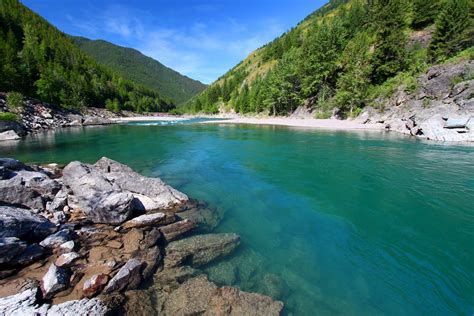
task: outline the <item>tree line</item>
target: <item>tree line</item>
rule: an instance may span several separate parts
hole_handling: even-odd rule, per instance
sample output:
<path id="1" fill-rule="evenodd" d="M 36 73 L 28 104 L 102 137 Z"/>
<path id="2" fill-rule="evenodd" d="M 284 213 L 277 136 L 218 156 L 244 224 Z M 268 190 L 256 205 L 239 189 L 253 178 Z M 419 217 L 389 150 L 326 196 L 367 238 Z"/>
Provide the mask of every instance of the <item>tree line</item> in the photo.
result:
<path id="1" fill-rule="evenodd" d="M 30 97 L 36 97 L 44 101 L 68 108 L 77 108 L 90 106 L 101 107 L 106 107 L 114 111 L 126 110 L 137 111 L 167 111 L 175 107 L 172 102 L 155 91 L 124 79 L 107 68 L 99 64 L 75 46 L 69 38 L 46 21 L 21 4 L 18 0 L 0 0 L 0 91 L 7 92 L 15 91 Z"/>
<path id="2" fill-rule="evenodd" d="M 321 116 L 331 116 L 333 108 L 343 117 L 357 114 L 371 96 L 397 77 L 412 78 L 431 64 L 445 60 L 472 46 L 474 37 L 473 14 L 473 2 L 469 0 L 360 0 L 346 1 L 339 0 L 331 2 L 302 23 L 310 23 L 309 28 L 296 27 L 253 54 L 252 58 L 259 58 L 258 63 L 276 63 L 265 75 L 257 75 L 250 81 L 244 64 L 236 67 L 189 103 L 186 110 L 213 113 L 226 106 L 242 113 L 267 111 L 271 115 L 288 114 L 301 105 L 306 104 L 316 109 Z M 421 30 L 433 28 L 432 39 L 428 47 L 408 47 L 408 34 L 414 30 Z"/>

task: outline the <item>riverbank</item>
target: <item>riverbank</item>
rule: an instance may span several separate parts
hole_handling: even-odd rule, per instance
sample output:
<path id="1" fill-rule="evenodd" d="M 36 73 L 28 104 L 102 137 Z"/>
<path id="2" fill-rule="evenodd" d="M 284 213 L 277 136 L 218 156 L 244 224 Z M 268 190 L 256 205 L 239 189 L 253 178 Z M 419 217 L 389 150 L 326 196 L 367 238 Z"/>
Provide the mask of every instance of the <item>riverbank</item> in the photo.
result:
<path id="1" fill-rule="evenodd" d="M 208 280 L 201 267 L 229 254 L 240 245 L 240 236 L 230 233 L 213 234 L 208 232 L 220 222 L 219 214 L 169 186 L 158 178 L 148 178 L 140 175 L 127 166 L 104 157 L 92 165 L 75 161 L 62 168 L 55 164 L 43 166 L 26 165 L 14 159 L 0 158 L 0 273 L 0 314 L 44 315 L 83 314 L 105 315 L 113 313 L 174 315 L 185 313 L 198 314 L 217 311 L 224 316 L 237 309 L 244 314 L 278 315 L 283 308 L 283 304 L 266 296 L 228 287 L 219 287 Z"/>
<path id="2" fill-rule="evenodd" d="M 385 125 L 380 123 L 370 124 L 365 124 L 352 120 L 321 119 L 304 119 L 285 117 L 262 118 L 242 117 L 236 117 L 234 118 L 229 118 L 221 120 L 216 120 L 203 122 L 202 124 L 241 124 L 264 125 L 269 125 L 286 126 L 308 128 L 335 130 L 385 130 Z"/>

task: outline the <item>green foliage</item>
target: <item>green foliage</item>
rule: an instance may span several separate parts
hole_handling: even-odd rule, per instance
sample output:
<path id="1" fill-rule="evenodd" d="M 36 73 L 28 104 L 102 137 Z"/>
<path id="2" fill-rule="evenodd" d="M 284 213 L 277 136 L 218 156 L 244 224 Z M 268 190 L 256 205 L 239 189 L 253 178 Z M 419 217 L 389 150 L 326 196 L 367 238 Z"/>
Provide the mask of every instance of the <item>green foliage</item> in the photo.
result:
<path id="1" fill-rule="evenodd" d="M 406 13 L 403 0 L 375 0 L 372 9 L 372 13 L 374 24 L 376 31 L 376 42 L 372 62 L 373 71 L 372 78 L 374 82 L 380 84 L 400 71 L 405 70 L 407 53 L 406 48 L 407 38 L 405 32 L 406 28 L 405 23 L 406 17 Z"/>
<path id="2" fill-rule="evenodd" d="M 22 94 L 18 92 L 8 92 L 6 100 L 8 108 L 15 111 L 23 107 L 24 98 Z"/>
<path id="3" fill-rule="evenodd" d="M 8 112 L 0 112 L 0 121 L 6 121 L 15 122 L 19 120 L 18 115 L 14 113 Z"/>
<path id="4" fill-rule="evenodd" d="M 115 113 L 121 112 L 120 111 L 120 105 L 118 99 L 112 99 L 114 100 L 108 99 L 107 99 L 105 103 L 105 105 L 106 109 Z"/>
<path id="5" fill-rule="evenodd" d="M 433 61 L 440 60 L 444 58 L 453 56 L 457 53 L 470 46 L 474 43 L 474 26 L 473 22 L 474 8 L 474 3 L 470 0 L 446 0 L 440 13 L 436 21 L 436 30 L 429 48 L 429 55 Z"/>
<path id="6" fill-rule="evenodd" d="M 422 29 L 434 23 L 435 20 L 439 12 L 441 4 L 441 0 L 413 0 L 413 18 L 411 22 L 411 26 L 415 29 Z"/>
<path id="7" fill-rule="evenodd" d="M 370 45 L 370 41 L 368 37 L 365 33 L 359 33 L 346 47 L 342 56 L 343 72 L 337 82 L 337 92 L 335 96 L 335 101 L 338 107 L 344 112 L 348 111 L 351 115 L 356 108 L 362 107 L 365 100 L 369 83 L 369 77 L 371 73 L 371 68 L 369 52 Z"/>
<path id="8" fill-rule="evenodd" d="M 48 102 L 60 105 L 67 108 L 78 108 L 86 106 L 105 106 L 106 99 L 117 99 L 122 104 L 127 103 L 130 110 L 139 110 L 144 107 L 157 111 L 165 111 L 174 107 L 172 102 L 150 89 L 124 79 L 98 63 L 84 53 L 72 43 L 70 39 L 47 22 L 24 6 L 17 0 L 1 0 L 0 8 L 0 91 L 18 91 L 25 95 L 36 97 Z"/>
<path id="9" fill-rule="evenodd" d="M 121 47 L 105 41 L 99 40 L 91 40 L 81 37 L 72 37 L 74 43 L 84 51 L 101 63 L 120 74 L 124 78 L 136 82 L 156 91 L 180 104 L 185 102 L 197 94 L 204 90 L 207 86 L 200 82 L 189 78 L 165 66 L 159 62 L 151 58 L 144 55 L 138 51 L 130 48 Z"/>

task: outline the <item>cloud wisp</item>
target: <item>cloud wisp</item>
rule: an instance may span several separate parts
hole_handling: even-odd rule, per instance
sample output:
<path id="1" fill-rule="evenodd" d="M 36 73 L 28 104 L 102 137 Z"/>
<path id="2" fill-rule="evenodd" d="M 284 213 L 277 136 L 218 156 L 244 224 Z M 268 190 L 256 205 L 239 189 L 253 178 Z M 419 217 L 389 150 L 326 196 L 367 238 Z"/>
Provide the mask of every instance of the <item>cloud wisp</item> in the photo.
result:
<path id="1" fill-rule="evenodd" d="M 282 25 L 276 20 L 271 19 L 259 21 L 257 27 L 248 25 L 244 22 L 232 17 L 225 18 L 218 21 L 197 21 L 184 25 L 170 21 L 161 21 L 155 18 L 148 12 L 133 9 L 123 5 L 108 6 L 101 14 L 87 14 L 90 18 L 84 21 L 68 16 L 70 23 L 82 33 L 93 38 L 113 38 L 114 43 L 134 48 L 187 76 L 209 83 L 213 81 L 246 56 L 252 51 L 281 34 L 284 30 Z M 215 9 L 208 6 L 199 9 L 208 11 Z"/>

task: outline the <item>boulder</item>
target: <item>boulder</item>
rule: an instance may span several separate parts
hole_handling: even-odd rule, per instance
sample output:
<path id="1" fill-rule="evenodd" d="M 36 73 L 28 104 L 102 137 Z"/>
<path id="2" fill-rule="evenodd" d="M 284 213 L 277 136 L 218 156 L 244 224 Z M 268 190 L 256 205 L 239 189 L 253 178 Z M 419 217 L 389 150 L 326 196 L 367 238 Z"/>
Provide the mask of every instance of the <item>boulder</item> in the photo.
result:
<path id="1" fill-rule="evenodd" d="M 20 139 L 20 137 L 16 132 L 12 130 L 7 130 L 9 131 L 1 132 L 0 133 L 0 141 L 18 140 Z"/>
<path id="2" fill-rule="evenodd" d="M 13 131 L 18 135 L 22 136 L 26 135 L 26 131 L 24 127 L 21 124 L 17 122 L 7 121 L 0 121 L 0 133 L 7 131 Z"/>
<path id="3" fill-rule="evenodd" d="M 0 158 L 0 166 L 14 171 L 25 170 L 28 168 L 28 167 L 21 162 L 15 159 L 9 158 Z"/>
<path id="4" fill-rule="evenodd" d="M 19 255 L 13 258 L 11 262 L 12 265 L 16 265 L 25 266 L 30 264 L 36 261 L 41 258 L 44 254 L 44 249 L 40 246 L 37 244 L 31 244 L 33 245 L 28 245 L 26 249 Z"/>
<path id="5" fill-rule="evenodd" d="M 42 241 L 40 242 L 40 246 L 51 249 L 58 247 L 66 242 L 67 242 L 72 239 L 76 235 L 71 230 L 67 229 L 63 229 L 49 236 Z"/>
<path id="6" fill-rule="evenodd" d="M 133 193 L 138 200 L 143 201 L 142 204 L 146 210 L 171 208 L 182 204 L 188 201 L 188 197 L 184 194 L 174 189 L 158 178 L 147 178 L 137 173 L 127 166 L 107 158 L 103 157 L 94 165 L 104 173 L 105 177 L 119 186 L 123 190 Z"/>
<path id="7" fill-rule="evenodd" d="M 54 213 L 59 211 L 63 211 L 65 206 L 67 206 L 68 196 L 66 188 L 63 188 L 57 192 L 52 201 L 48 202 L 47 201 L 46 208 L 49 212 Z"/>
<path id="8" fill-rule="evenodd" d="M 51 264 L 47 272 L 42 279 L 42 286 L 43 296 L 46 298 L 51 298 L 57 293 L 67 288 L 69 284 L 69 274 L 66 269 L 57 267 L 55 264 Z"/>
<path id="9" fill-rule="evenodd" d="M 164 237 L 167 242 L 170 242 L 175 240 L 179 238 L 188 232 L 192 230 L 197 226 L 195 222 L 191 220 L 187 219 L 186 219 L 179 221 L 159 228 Z"/>
<path id="10" fill-rule="evenodd" d="M 2 298 L 0 298 L 0 315 L 45 315 L 49 307 L 48 305 L 39 306 L 38 302 L 39 291 L 38 287 L 34 287 L 17 294 Z"/>
<path id="11" fill-rule="evenodd" d="M 110 277 L 106 274 L 97 274 L 86 280 L 83 286 L 83 296 L 89 298 L 90 298 L 98 294 L 103 290 L 107 283 Z"/>
<path id="12" fill-rule="evenodd" d="M 139 284 L 141 280 L 141 274 L 142 264 L 139 260 L 135 259 L 130 259 L 117 273 L 110 281 L 108 285 L 105 287 L 104 292 L 107 293 L 118 292 L 127 289 L 135 289 Z"/>
<path id="13" fill-rule="evenodd" d="M 75 245 L 74 241 L 70 240 L 70 241 L 65 242 L 60 245 L 59 247 L 60 251 L 62 251 L 66 253 L 68 252 L 72 252 L 74 250 L 75 246 Z"/>
<path id="14" fill-rule="evenodd" d="M 4 180 L 0 180 L 0 201 L 5 202 L 9 204 L 21 206 L 34 209 L 43 209 L 45 205 L 44 200 L 40 193 L 31 188 L 26 186 L 21 176 L 15 176 L 11 178 Z"/>
<path id="15" fill-rule="evenodd" d="M 199 235 L 171 242 L 166 248 L 166 254 L 164 262 L 165 267 L 174 267 L 185 263 L 194 266 L 202 266 L 216 259 L 229 254 L 240 244 L 240 237 L 235 234 L 208 234 L 206 235 Z"/>
<path id="16" fill-rule="evenodd" d="M 70 267 L 75 261 L 81 257 L 78 253 L 74 252 L 69 252 L 71 253 L 66 253 L 59 256 L 56 260 L 54 264 L 58 267 L 61 268 Z"/>
<path id="17" fill-rule="evenodd" d="M 121 224 L 129 218 L 133 208 L 133 195 L 128 193 L 121 192 L 117 186 L 103 176 L 101 172 L 96 168 L 76 161 L 69 164 L 63 169 L 63 181 L 72 191 L 80 207 L 91 220 L 96 223 L 117 224 Z"/>
<path id="18" fill-rule="evenodd" d="M 177 289 L 170 294 L 166 299 L 163 306 L 163 314 L 168 315 L 256 315 L 279 315 L 283 308 L 283 303 L 278 301 L 274 301 L 269 297 L 254 293 L 243 292 L 236 288 L 227 287 L 219 288 L 214 284 L 208 281 L 205 276 L 198 276 L 185 282 Z"/>
<path id="19" fill-rule="evenodd" d="M 11 264 L 12 259 L 17 256 L 27 249 L 27 244 L 19 239 L 15 237 L 2 237 L 0 240 L 0 264 Z"/>
<path id="20" fill-rule="evenodd" d="M 55 225 L 41 215 L 35 214 L 29 210 L 7 206 L 0 206 L 0 237 L 15 237 L 28 240 L 40 240 L 56 231 Z"/>
<path id="21" fill-rule="evenodd" d="M 45 173 L 41 172 L 33 171 L 22 170 L 18 171 L 16 177 L 20 177 L 22 182 L 26 187 L 31 189 L 43 196 L 48 198 L 52 200 L 62 187 L 60 183 L 54 179 L 50 179 Z"/>

